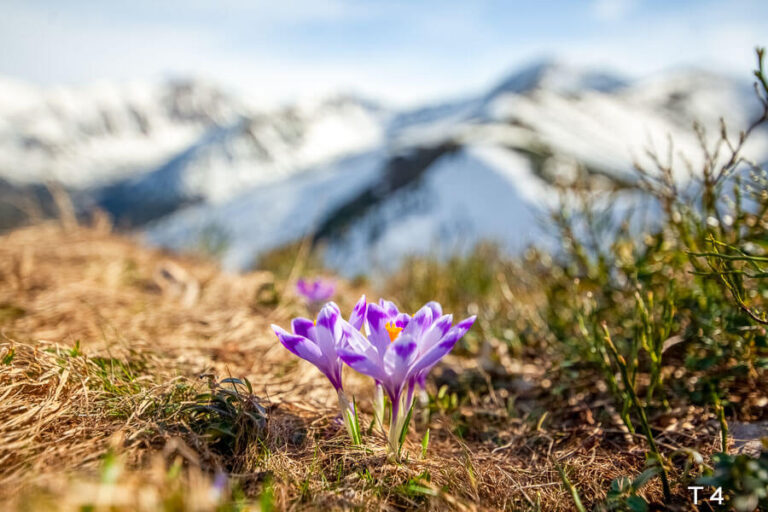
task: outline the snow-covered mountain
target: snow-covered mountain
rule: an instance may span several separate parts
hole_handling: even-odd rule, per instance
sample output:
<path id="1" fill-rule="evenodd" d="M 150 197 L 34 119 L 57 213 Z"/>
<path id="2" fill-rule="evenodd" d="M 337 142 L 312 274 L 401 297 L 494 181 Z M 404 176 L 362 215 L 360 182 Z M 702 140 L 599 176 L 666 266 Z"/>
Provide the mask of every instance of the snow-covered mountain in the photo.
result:
<path id="1" fill-rule="evenodd" d="M 28 191 L 32 185 L 55 181 L 70 189 L 85 206 L 95 203 L 113 214 L 122 225 L 139 225 L 196 202 L 222 202 L 251 187 L 274 182 L 309 167 L 355 152 L 379 145 L 388 113 L 377 105 L 356 98 L 340 96 L 266 111 L 209 83 L 198 80 L 123 84 L 100 84 L 85 88 L 41 89 L 6 80 L 0 81 L 0 177 L 7 181 L 5 188 L 13 187 Z"/>
<path id="2" fill-rule="evenodd" d="M 41 89 L 0 82 L 0 125 L 0 176 L 18 184 L 38 183 L 48 180 L 54 180 L 74 189 L 88 188 L 140 173 L 159 165 L 194 142 L 211 128 L 231 123 L 245 109 L 237 100 L 209 84 L 197 81 L 172 81 L 157 84 L 135 83 L 118 85 L 105 83 L 79 89 L 71 88 Z"/>
<path id="3" fill-rule="evenodd" d="M 632 83 L 601 73 L 586 72 L 551 63 L 529 67 L 509 77 L 487 94 L 395 115 L 387 125 L 385 145 L 373 151 L 298 174 L 273 187 L 258 187 L 223 205 L 199 205 L 153 223 L 146 231 L 151 242 L 182 249 L 202 238 L 212 225 L 226 234 L 228 243 L 223 262 L 230 268 L 247 268 L 263 250 L 307 236 L 327 244 L 327 263 L 349 274 L 394 266 L 408 253 L 441 253 L 465 248 L 482 239 L 493 239 L 512 252 L 534 242 L 547 243 L 546 214 L 558 199 L 554 183 L 597 181 L 611 187 L 624 187 L 634 179 L 633 161 L 647 162 L 646 148 L 655 148 L 665 154 L 670 136 L 676 148 L 694 160 L 700 153 L 692 125 L 696 119 L 716 130 L 719 114 L 735 127 L 743 127 L 758 106 L 746 87 L 718 75 L 692 70 Z M 620 209 L 625 212 L 642 204 L 634 192 L 628 191 Z M 752 147 L 768 156 L 766 138 L 762 133 Z"/>
<path id="4" fill-rule="evenodd" d="M 633 82 L 603 72 L 580 69 L 545 61 L 511 74 L 486 92 L 460 100 L 397 113 L 354 97 L 339 97 L 265 111 L 202 81 L 174 82 L 156 85 L 101 86 L 86 90 L 39 90 L 0 80 L 0 177 L 17 186 L 55 178 L 79 194 L 81 205 L 98 204 L 126 225 L 142 227 L 149 242 L 177 249 L 197 248 L 213 232 L 223 243 L 223 263 L 230 269 L 248 268 L 263 252 L 308 236 L 326 245 L 328 263 L 348 274 L 396 264 L 406 253 L 455 251 L 482 239 L 494 239 L 512 252 L 544 239 L 546 211 L 556 202 L 555 184 L 592 182 L 619 189 L 633 181 L 632 162 L 646 160 L 648 147 L 666 154 L 668 140 L 696 161 L 698 142 L 690 126 L 697 120 L 716 134 L 720 114 L 734 129 L 744 127 L 758 105 L 747 85 L 701 70 L 683 70 Z M 761 158 L 768 155 L 767 134 L 759 133 L 749 150 Z M 3 99 L 5 92 L 19 101 Z"/>
<path id="5" fill-rule="evenodd" d="M 96 201 L 120 220 L 136 225 L 158 218 L 191 203 L 221 204 L 247 190 L 283 180 L 296 173 L 381 144 L 384 123 L 389 113 L 375 106 L 351 97 L 338 97 L 266 113 L 257 112 L 241 115 L 229 124 L 212 127 L 191 144 L 152 171 L 119 181 L 97 192 Z"/>

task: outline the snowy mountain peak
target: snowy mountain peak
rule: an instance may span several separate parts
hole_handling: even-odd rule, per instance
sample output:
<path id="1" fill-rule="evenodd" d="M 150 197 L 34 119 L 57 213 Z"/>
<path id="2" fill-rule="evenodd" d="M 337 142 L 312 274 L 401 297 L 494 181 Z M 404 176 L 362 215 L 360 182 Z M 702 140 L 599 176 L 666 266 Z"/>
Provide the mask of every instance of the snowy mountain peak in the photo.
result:
<path id="1" fill-rule="evenodd" d="M 489 98 L 508 93 L 523 94 L 542 89 L 563 94 L 573 94 L 586 91 L 613 92 L 627 85 L 627 81 L 619 76 L 602 71 L 581 69 L 553 59 L 545 59 L 531 64 L 513 73 L 499 83 L 489 94 Z"/>
<path id="2" fill-rule="evenodd" d="M 233 96 L 225 92 L 215 84 L 201 79 L 175 79 L 170 81 L 162 87 L 161 101 L 169 116 L 184 122 L 199 122 L 213 124 L 219 124 L 227 122 L 244 109 L 243 105 Z"/>

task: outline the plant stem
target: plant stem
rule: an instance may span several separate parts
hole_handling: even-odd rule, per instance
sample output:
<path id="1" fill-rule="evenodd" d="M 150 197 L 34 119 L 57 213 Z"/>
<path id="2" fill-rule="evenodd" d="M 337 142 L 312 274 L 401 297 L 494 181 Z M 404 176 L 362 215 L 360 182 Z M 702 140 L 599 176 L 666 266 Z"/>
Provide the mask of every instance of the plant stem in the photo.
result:
<path id="1" fill-rule="evenodd" d="M 641 404 L 632 383 L 629 378 L 626 362 L 624 358 L 618 351 L 611 338 L 606 324 L 603 322 L 604 339 L 619 367 L 623 383 L 633 405 L 640 419 L 651 452 L 659 463 L 660 474 L 666 504 L 671 502 L 671 491 L 668 476 L 663 457 L 659 451 L 655 441 L 645 413 L 645 409 Z"/>
<path id="2" fill-rule="evenodd" d="M 567 476 L 563 467 L 557 462 L 556 466 L 562 481 L 564 485 L 568 490 L 574 502 L 576 508 L 578 512 L 587 512 L 581 500 L 577 490 L 570 481 Z"/>
<path id="3" fill-rule="evenodd" d="M 721 428 L 721 435 L 722 453 L 727 454 L 728 427 L 723 407 L 719 397 L 713 385 L 711 389 L 711 396 Z"/>

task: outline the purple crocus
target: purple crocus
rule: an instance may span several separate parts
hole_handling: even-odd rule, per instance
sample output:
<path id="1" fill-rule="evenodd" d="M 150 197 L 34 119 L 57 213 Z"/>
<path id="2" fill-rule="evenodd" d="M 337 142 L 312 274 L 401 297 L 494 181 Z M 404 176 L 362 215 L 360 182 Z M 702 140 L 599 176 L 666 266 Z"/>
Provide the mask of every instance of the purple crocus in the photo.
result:
<path id="1" fill-rule="evenodd" d="M 366 313 L 367 337 L 355 329 L 347 329 L 346 344 L 337 352 L 344 362 L 357 371 L 373 378 L 384 390 L 392 405 L 392 412 L 389 431 L 389 445 L 395 454 L 399 453 L 401 435 L 408 412 L 412 405 L 415 384 L 423 384 L 427 374 L 434 365 L 452 350 L 456 343 L 469 329 L 475 321 L 474 315 L 452 326 L 452 315 L 443 315 L 441 306 L 435 302 L 428 303 L 412 316 L 400 312 L 393 303 L 381 299 L 379 304 L 368 304 Z"/>
<path id="2" fill-rule="evenodd" d="M 363 325 L 367 308 L 366 299 L 363 295 L 354 308 L 348 322 L 344 320 L 337 305 L 331 301 L 322 307 L 315 321 L 299 317 L 293 319 L 291 323 L 292 329 L 291 333 L 276 325 L 272 327 L 280 342 L 292 353 L 316 366 L 329 380 L 337 392 L 343 417 L 349 429 L 349 414 L 351 407 L 344 394 L 342 382 L 342 369 L 343 365 L 338 352 L 345 344 L 349 332 L 359 332 Z"/>
<path id="3" fill-rule="evenodd" d="M 313 314 L 317 313 L 323 303 L 331 298 L 335 294 L 336 286 L 332 280 L 324 279 L 317 279 L 310 281 L 303 279 L 299 279 L 296 284 L 296 290 L 305 300 L 310 310 Z"/>

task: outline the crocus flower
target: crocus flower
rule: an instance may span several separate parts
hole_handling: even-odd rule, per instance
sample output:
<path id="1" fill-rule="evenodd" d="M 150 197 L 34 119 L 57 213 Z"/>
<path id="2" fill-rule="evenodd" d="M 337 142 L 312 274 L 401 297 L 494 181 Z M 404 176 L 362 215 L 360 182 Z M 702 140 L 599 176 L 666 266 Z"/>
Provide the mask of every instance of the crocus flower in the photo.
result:
<path id="1" fill-rule="evenodd" d="M 299 279 L 296 285 L 296 289 L 299 295 L 303 297 L 307 303 L 308 307 L 313 314 L 317 312 L 322 304 L 334 295 L 336 287 L 333 281 L 325 279 L 316 279 L 311 281 L 307 281 L 303 279 Z"/>
<path id="2" fill-rule="evenodd" d="M 343 361 L 357 371 L 373 378 L 383 389 L 393 405 L 389 431 L 389 445 L 396 455 L 400 450 L 400 440 L 407 415 L 412 405 L 414 386 L 418 383 L 423 383 L 427 374 L 436 363 L 452 350 L 456 343 L 469 329 L 475 321 L 474 315 L 452 326 L 452 315 L 442 315 L 442 308 L 435 302 L 431 302 L 423 307 L 412 317 L 399 311 L 393 303 L 381 300 L 378 304 L 367 304 L 366 319 L 368 336 L 364 336 L 359 330 L 349 328 L 344 347 L 337 352 Z"/>
<path id="3" fill-rule="evenodd" d="M 292 353 L 316 366 L 329 380 L 337 392 L 342 415 L 348 428 L 350 428 L 350 412 L 354 413 L 349 402 L 344 394 L 342 382 L 342 369 L 343 365 L 338 352 L 341 347 L 346 344 L 346 338 L 349 332 L 359 332 L 364 322 L 367 305 L 364 295 L 356 305 L 348 321 L 344 320 L 337 305 L 331 301 L 322 307 L 315 321 L 299 317 L 292 320 L 292 334 L 276 325 L 271 325 L 280 342 Z"/>
<path id="4" fill-rule="evenodd" d="M 217 504 L 221 502 L 225 491 L 226 491 L 228 480 L 227 473 L 220 470 L 216 472 L 214 480 L 211 485 L 209 491 L 209 495 L 210 501 Z"/>

